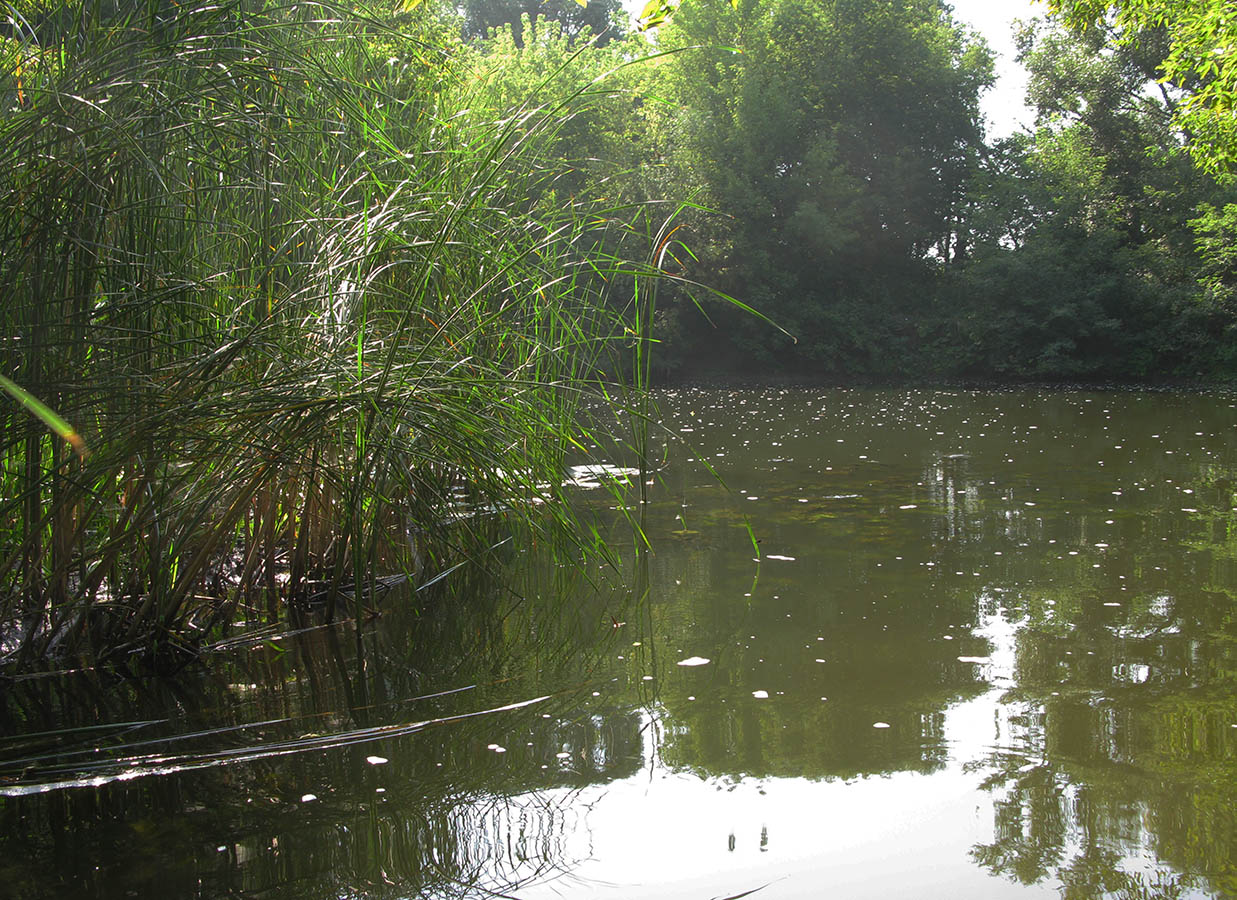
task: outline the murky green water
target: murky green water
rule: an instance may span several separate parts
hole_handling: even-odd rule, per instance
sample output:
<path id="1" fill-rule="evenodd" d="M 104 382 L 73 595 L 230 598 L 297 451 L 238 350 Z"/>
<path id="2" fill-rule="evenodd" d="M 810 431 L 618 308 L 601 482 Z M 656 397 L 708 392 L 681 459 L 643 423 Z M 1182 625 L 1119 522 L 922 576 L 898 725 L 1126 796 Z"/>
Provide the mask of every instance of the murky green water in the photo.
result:
<path id="1" fill-rule="evenodd" d="M 656 551 L 598 588 L 568 566 L 547 567 L 533 548 L 509 554 L 524 600 L 491 589 L 413 617 L 392 608 L 367 628 L 360 657 L 353 631 L 318 631 L 220 650 L 213 666 L 167 684 L 37 680 L 4 686 L 0 729 L 0 895 L 19 897 L 466 897 L 731 898 L 752 890 L 760 898 L 1201 898 L 1237 896 L 1237 398 L 1160 393 L 968 392 L 767 390 L 674 392 L 662 398 L 667 424 L 697 445 L 699 460 L 674 447 L 644 515 Z M 605 490 L 580 488 L 580 500 L 603 511 L 615 501 Z M 102 724 L 107 728 L 42 738 L 37 732 Z"/>

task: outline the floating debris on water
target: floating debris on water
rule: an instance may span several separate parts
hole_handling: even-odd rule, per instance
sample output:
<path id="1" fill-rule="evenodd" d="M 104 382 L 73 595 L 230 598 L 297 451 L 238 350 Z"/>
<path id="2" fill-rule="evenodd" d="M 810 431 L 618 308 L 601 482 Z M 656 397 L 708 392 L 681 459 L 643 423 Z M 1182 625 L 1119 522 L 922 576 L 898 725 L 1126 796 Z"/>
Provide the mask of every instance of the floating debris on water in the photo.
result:
<path id="1" fill-rule="evenodd" d="M 589 464 L 569 467 L 566 478 L 563 483 L 564 488 L 571 486 L 587 489 L 601 488 L 603 479 L 618 482 L 625 482 L 629 479 L 640 474 L 640 470 L 636 468 L 615 466 L 610 464 Z"/>
<path id="2" fill-rule="evenodd" d="M 752 696 L 757 699 L 767 699 L 769 696 L 768 692 L 764 690 L 757 690 L 752 692 Z"/>
<path id="3" fill-rule="evenodd" d="M 706 665 L 711 661 L 709 659 L 697 656 L 692 656 L 677 662 L 677 666 L 690 667 L 694 667 Z"/>

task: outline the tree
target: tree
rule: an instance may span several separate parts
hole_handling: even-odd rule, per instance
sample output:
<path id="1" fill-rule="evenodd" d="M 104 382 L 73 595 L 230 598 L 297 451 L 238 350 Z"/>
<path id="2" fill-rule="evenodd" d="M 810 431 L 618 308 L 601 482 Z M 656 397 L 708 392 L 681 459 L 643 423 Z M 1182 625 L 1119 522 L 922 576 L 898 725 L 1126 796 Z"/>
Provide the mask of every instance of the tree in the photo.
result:
<path id="1" fill-rule="evenodd" d="M 1196 236 L 1222 239 L 1223 228 L 1216 216 L 1187 225 L 1206 202 L 1223 204 L 1228 192 L 1170 148 L 1180 145 L 1172 123 L 1171 100 L 1147 92 L 1150 69 L 1144 52 L 1152 38 L 1103 53 L 1103 34 L 1096 30 L 1079 34 L 1040 24 L 1027 27 L 1020 35 L 1021 60 L 1030 73 L 1028 92 L 1037 110 L 1037 131 L 1008 142 L 987 182 L 975 233 L 983 235 L 971 264 L 951 285 L 957 326 L 951 346 L 956 362 L 969 374 L 1048 378 L 1139 378 L 1232 368 L 1224 337 L 1232 319 L 1220 291 L 1205 297 Z M 1223 263 L 1223 254 L 1211 254 L 1216 266 Z"/>
<path id="2" fill-rule="evenodd" d="M 506 26 L 511 27 L 516 45 L 521 48 L 524 43 L 524 16 L 535 26 L 538 19 L 559 23 L 565 36 L 575 38 L 586 32 L 596 37 L 597 43 L 603 45 L 623 35 L 621 3 L 617 0 L 489 0 L 463 0 L 461 7 L 464 14 L 463 32 L 465 39 L 483 38 L 493 30 Z"/>
<path id="3" fill-rule="evenodd" d="M 958 204 L 982 140 L 977 97 L 992 75 L 988 51 L 954 25 L 943 5 L 932 0 L 899 3 L 864 0 L 740 0 L 737 10 L 720 3 L 685 4 L 659 33 L 658 48 L 680 51 L 662 65 L 655 92 L 667 103 L 655 107 L 660 158 L 671 178 L 696 191 L 701 202 L 729 216 L 699 222 L 700 277 L 752 304 L 799 338 L 797 346 L 748 322 L 728 323 L 727 336 L 740 364 L 796 367 L 818 374 L 889 372 L 891 364 L 906 365 L 916 338 L 915 307 L 940 265 L 963 248 L 951 224 L 958 219 Z"/>
<path id="4" fill-rule="evenodd" d="M 1159 63 L 1163 80 L 1185 92 L 1175 115 L 1176 120 L 1189 136 L 1189 150 L 1200 165 L 1214 173 L 1237 172 L 1237 17 L 1229 0 L 1049 0 L 1050 9 L 1075 29 L 1102 28 L 1110 45 L 1139 45 L 1150 35 L 1166 36 L 1166 46 Z"/>

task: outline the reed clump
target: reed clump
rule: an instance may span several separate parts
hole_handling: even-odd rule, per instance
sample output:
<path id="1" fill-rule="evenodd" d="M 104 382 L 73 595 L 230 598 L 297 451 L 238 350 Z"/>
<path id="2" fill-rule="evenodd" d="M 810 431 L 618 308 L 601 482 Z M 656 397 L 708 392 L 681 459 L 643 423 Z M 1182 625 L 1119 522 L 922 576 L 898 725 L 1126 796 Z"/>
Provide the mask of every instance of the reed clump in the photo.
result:
<path id="1" fill-rule="evenodd" d="M 399 27 L 323 3 L 238 2 L 110 6 L 106 1 L 76 0 L 52 13 L 11 15 L 0 49 L 0 371 L 76 429 L 76 444 L 65 440 L 18 402 L 0 401 L 0 650 L 7 665 L 27 668 L 59 656 L 91 663 L 189 654 L 231 622 L 278 618 L 290 608 L 361 591 L 386 574 L 426 579 L 492 543 L 484 512 L 502 511 L 506 530 L 574 532 L 567 505 L 549 502 L 561 479 L 563 453 L 580 441 L 576 413 L 602 347 L 621 330 L 608 287 L 610 233 L 625 227 L 608 211 L 554 194 L 561 167 L 545 149 L 587 92 L 545 99 L 534 94 L 499 116 L 472 112 L 484 87 L 462 70 L 432 9 L 405 16 Z"/>

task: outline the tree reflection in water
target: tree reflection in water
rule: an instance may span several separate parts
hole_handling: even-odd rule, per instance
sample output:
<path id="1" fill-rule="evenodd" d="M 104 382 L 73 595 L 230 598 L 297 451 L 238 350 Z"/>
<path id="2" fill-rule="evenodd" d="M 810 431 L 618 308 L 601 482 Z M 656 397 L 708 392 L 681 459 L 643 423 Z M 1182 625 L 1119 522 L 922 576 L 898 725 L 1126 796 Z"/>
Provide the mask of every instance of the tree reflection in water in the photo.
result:
<path id="1" fill-rule="evenodd" d="M 812 896 L 826 880 L 839 896 L 1058 896 L 1115 900 L 1237 896 L 1237 541 L 1237 455 L 1229 446 L 1237 412 L 1213 399 L 1179 395 L 783 390 L 667 394 L 666 421 L 691 428 L 701 452 L 733 487 L 725 491 L 697 457 L 672 459 L 644 514 L 658 552 L 638 558 L 603 591 L 553 558 L 511 553 L 509 565 L 530 580 L 513 593 L 470 584 L 462 597 L 418 598 L 419 616 L 393 605 L 366 629 L 361 658 L 352 633 L 320 630 L 237 646 L 175 682 L 25 681 L 0 695 L 0 794 L 61 764 L 89 779 L 229 752 L 278 747 L 247 762 L 0 801 L 0 888 L 23 898 L 255 896 L 297 898 L 586 894 L 629 899 L 639 878 L 649 898 L 679 876 L 700 896 L 728 896 L 762 885 L 766 900 Z M 613 514 L 614 496 L 582 490 L 582 501 Z"/>

